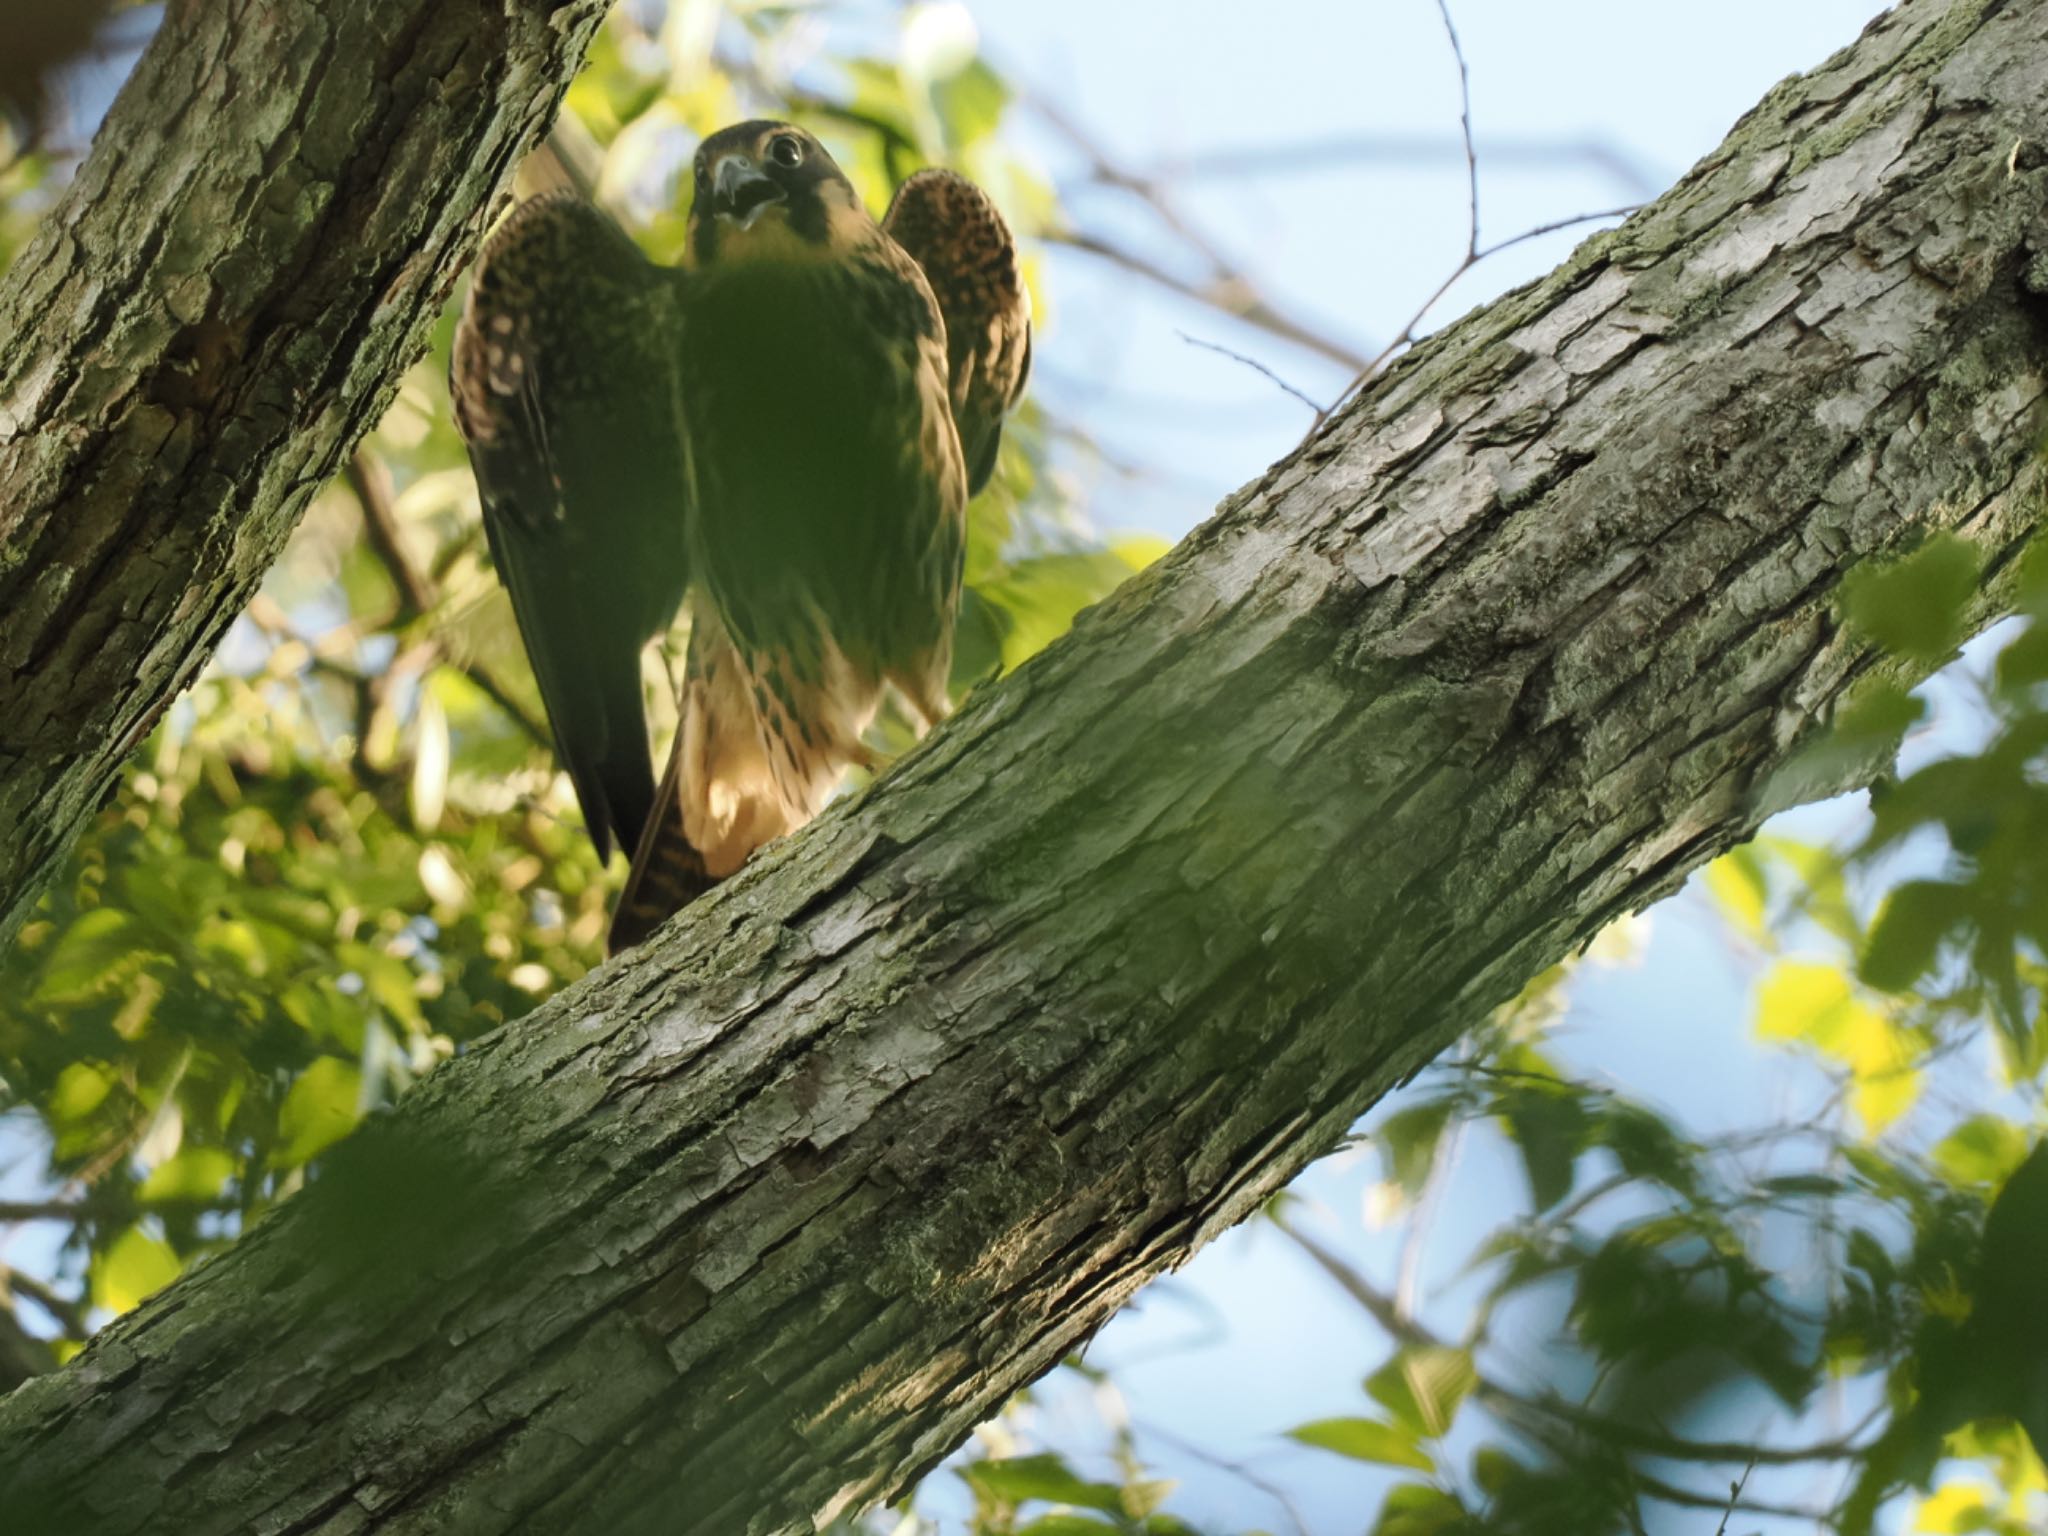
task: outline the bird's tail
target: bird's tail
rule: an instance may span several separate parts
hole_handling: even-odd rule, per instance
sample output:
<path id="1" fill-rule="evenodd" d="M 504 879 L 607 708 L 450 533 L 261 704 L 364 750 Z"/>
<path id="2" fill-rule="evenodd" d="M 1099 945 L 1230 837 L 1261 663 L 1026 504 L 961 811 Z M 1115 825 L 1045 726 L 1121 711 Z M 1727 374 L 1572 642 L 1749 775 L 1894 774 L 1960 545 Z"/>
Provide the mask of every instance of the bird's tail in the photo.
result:
<path id="1" fill-rule="evenodd" d="M 634 850 L 629 875 L 615 907 L 607 941 L 608 954 L 616 955 L 641 943 L 672 915 L 718 882 L 708 871 L 702 855 L 687 837 L 679 803 L 665 788 L 644 826 L 638 847 Z"/>

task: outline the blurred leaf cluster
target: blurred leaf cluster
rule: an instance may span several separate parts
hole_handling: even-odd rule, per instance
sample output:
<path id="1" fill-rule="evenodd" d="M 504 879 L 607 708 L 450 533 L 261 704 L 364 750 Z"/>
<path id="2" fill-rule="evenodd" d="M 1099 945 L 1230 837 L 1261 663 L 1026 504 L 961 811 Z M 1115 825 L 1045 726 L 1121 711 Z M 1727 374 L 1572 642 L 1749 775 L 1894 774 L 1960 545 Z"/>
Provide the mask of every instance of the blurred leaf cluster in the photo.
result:
<path id="1" fill-rule="evenodd" d="M 1698 882 L 1756 975 L 1752 1023 L 1756 1044 L 1785 1058 L 1769 1119 L 1703 1136 L 1554 1048 L 1570 973 L 1543 975 L 1460 1054 L 1380 1113 L 1366 1138 L 1382 1169 L 1379 1204 L 1419 1244 L 1429 1203 L 1465 1145 L 1489 1142 L 1521 1167 L 1521 1204 L 1457 1270 L 1476 1290 L 1456 1338 L 1438 1337 L 1406 1296 L 1372 1281 L 1277 1211 L 1273 1219 L 1359 1303 L 1392 1352 L 1367 1382 L 1361 1416 L 1300 1425 L 1295 1439 L 1361 1462 L 1427 1474 L 1394 1483 L 1373 1532 L 1641 1532 L 1678 1513 L 1866 1533 L 1889 1502 L 1915 1499 L 1916 1530 L 2036 1532 L 2048 1518 L 2048 1123 L 2043 1096 L 2048 1039 L 2048 546 L 1993 578 L 1963 540 L 1943 536 L 1846 584 L 1842 618 L 1894 657 L 1925 666 L 1951 659 L 1974 614 L 2016 608 L 1971 669 L 1952 667 L 1949 738 L 1937 754 L 1915 742 L 1929 708 L 1882 664 L 1814 753 L 1907 752 L 1910 768 L 1874 787 L 1863 829 L 1839 849 L 1767 834 L 1711 865 Z M 1530 1334 L 1546 1341 L 1540 1370 L 1526 1360 Z"/>

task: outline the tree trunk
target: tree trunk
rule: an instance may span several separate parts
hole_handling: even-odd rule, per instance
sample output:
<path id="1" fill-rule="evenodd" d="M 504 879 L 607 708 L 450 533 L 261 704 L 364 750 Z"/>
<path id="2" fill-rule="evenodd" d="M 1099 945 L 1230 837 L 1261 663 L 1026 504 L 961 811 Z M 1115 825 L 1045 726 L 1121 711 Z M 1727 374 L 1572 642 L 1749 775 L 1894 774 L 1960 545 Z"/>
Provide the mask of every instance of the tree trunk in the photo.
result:
<path id="1" fill-rule="evenodd" d="M 309 500 L 385 407 L 475 246 L 489 199 L 548 121 L 606 6 L 603 0 L 273 0 L 238 6 L 175 0 L 74 184 L 0 283 L 0 809 L 0 944 L 8 943 L 130 753 L 248 601 Z"/>
<path id="2" fill-rule="evenodd" d="M 1136 1287 L 1257 1207 L 1389 1088 L 1614 916 L 1656 900 L 1788 798 L 1846 786 L 1854 764 L 1801 750 L 1874 656 L 1829 607 L 1844 572 L 1941 527 L 1974 541 L 1992 573 L 1978 618 L 2043 510 L 2038 426 L 2048 360 L 2038 289 L 2048 275 L 2048 0 L 1909 0 L 1816 75 L 1781 86 L 1675 191 L 1542 281 L 1459 321 L 1016 676 L 986 690 L 895 772 L 692 907 L 658 938 L 447 1067 L 339 1150 L 324 1178 L 225 1254 L 111 1327 L 80 1359 L 0 1406 L 0 1503 L 62 1532 L 794 1532 L 895 1490 L 1102 1323 Z"/>

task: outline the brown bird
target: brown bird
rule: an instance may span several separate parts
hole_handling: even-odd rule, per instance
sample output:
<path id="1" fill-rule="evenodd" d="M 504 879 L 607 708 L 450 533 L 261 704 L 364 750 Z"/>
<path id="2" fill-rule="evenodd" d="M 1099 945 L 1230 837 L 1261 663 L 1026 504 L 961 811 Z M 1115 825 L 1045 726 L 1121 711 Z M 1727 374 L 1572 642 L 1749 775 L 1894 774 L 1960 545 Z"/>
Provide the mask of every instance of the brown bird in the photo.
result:
<path id="1" fill-rule="evenodd" d="M 608 216 L 570 192 L 519 204 L 483 250 L 453 343 L 450 386 L 457 424 L 469 447 L 496 572 L 508 592 L 563 766 L 569 772 L 600 859 L 637 843 L 656 792 L 641 688 L 640 657 L 646 642 L 672 625 L 687 585 L 687 461 L 673 385 L 681 293 L 680 275 L 654 266 Z"/>
<path id="2" fill-rule="evenodd" d="M 992 474 L 1004 414 L 1020 394 L 1030 362 L 1029 308 L 1009 231 L 984 193 L 948 171 L 922 171 L 905 182 L 879 226 L 818 140 L 791 124 L 757 121 L 722 130 L 698 149 L 686 268 L 677 273 L 649 264 L 590 208 L 553 199 L 521 209 L 487 251 L 456 344 L 454 388 L 485 502 L 487 528 L 594 839 L 607 826 L 636 849 L 610 937 L 614 950 L 636 943 L 689 898 L 819 811 L 848 765 L 875 763 L 862 738 L 891 688 L 926 728 L 944 716 L 964 546 L 964 503 Z M 637 663 L 651 614 L 688 589 L 691 633 L 675 748 L 650 811 L 630 770 L 633 741 L 650 785 Z M 630 683 L 633 731 L 619 728 Z"/>

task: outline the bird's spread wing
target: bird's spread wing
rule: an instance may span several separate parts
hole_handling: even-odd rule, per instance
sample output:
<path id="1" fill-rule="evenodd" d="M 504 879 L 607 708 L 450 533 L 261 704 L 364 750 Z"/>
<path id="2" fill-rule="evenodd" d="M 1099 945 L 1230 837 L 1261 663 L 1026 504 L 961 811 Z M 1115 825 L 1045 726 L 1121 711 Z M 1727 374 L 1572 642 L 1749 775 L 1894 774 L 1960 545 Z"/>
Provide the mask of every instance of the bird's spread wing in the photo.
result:
<path id="1" fill-rule="evenodd" d="M 655 790 L 641 694 L 640 655 L 645 642 L 673 620 L 686 584 L 687 450 L 677 412 L 673 361 L 680 337 L 674 274 L 652 265 L 604 212 L 571 195 L 549 195 L 518 206 L 484 250 L 455 339 L 450 386 L 481 494 L 486 532 L 548 713 L 559 758 L 570 774 L 601 859 L 615 839 L 629 850 L 639 839 Z"/>
<path id="2" fill-rule="evenodd" d="M 1004 415 L 1021 395 L 1029 368 L 1031 344 L 1030 305 L 1010 230 L 986 194 L 968 180 L 943 169 L 926 169 L 905 180 L 892 201 L 882 227 L 923 269 L 943 316 L 947 335 L 951 401 L 967 468 L 970 494 L 980 491 L 994 469 Z"/>

